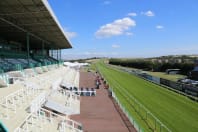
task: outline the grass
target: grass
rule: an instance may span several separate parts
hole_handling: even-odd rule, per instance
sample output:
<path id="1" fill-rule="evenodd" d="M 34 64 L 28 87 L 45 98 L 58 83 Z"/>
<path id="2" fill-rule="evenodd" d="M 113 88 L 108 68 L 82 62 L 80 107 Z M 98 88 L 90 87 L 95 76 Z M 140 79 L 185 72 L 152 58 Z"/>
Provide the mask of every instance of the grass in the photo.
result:
<path id="1" fill-rule="evenodd" d="M 186 76 L 185 75 L 177 74 L 167 74 L 164 72 L 158 72 L 146 71 L 148 74 L 156 77 L 163 78 L 168 80 L 175 81 L 175 82 L 179 79 L 185 78 Z M 120 66 L 121 67 L 126 69 L 141 70 L 141 69 L 132 68 L 124 67 Z M 111 65 L 111 66 L 115 67 L 119 67 L 119 66 Z"/>
<path id="2" fill-rule="evenodd" d="M 127 97 L 131 100 L 130 96 L 133 96 L 139 102 L 144 106 L 155 116 L 172 131 L 177 132 L 197 132 L 198 128 L 198 103 L 191 100 L 183 96 L 176 93 L 170 91 L 152 83 L 146 81 L 122 71 L 118 71 L 118 70 L 108 66 L 103 63 L 98 63 L 97 65 L 99 69 L 103 74 L 118 97 L 123 104 L 129 112 L 136 120 L 145 131 L 151 131 L 155 122 L 148 117 L 147 118 L 143 109 L 138 110 L 137 106 L 134 101 L 127 101 Z M 159 131 L 159 128 L 156 128 L 156 130 Z"/>

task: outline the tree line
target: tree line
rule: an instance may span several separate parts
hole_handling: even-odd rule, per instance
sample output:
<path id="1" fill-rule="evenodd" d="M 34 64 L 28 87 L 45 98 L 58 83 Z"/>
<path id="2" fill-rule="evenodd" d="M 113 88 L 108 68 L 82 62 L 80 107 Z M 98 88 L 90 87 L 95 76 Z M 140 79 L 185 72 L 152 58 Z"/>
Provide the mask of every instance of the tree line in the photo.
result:
<path id="1" fill-rule="evenodd" d="M 167 69 L 180 69 L 180 74 L 187 75 L 188 75 L 190 71 L 192 71 L 194 67 L 194 63 L 169 63 L 171 62 L 166 63 L 152 62 L 151 60 L 145 59 L 120 59 L 112 58 L 110 59 L 109 60 L 109 64 L 115 65 L 119 65 L 121 66 L 135 68 L 144 70 L 149 71 L 162 72 L 166 72 Z"/>

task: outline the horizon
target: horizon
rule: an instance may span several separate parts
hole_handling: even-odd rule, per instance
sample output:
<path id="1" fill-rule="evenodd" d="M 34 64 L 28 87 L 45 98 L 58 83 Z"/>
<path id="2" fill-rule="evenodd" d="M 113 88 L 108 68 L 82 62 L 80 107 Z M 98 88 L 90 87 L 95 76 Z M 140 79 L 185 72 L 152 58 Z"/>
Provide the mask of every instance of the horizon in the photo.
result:
<path id="1" fill-rule="evenodd" d="M 97 59 L 105 58 L 110 59 L 148 59 L 157 58 L 168 57 L 172 56 L 176 57 L 180 56 L 178 57 L 185 56 L 198 58 L 198 54 L 188 54 L 190 55 L 185 54 L 181 54 L 179 55 L 172 55 L 160 56 L 146 57 L 96 57 L 98 56 L 89 57 L 85 58 L 87 57 L 83 58 L 71 59 L 62 59 L 65 61 L 69 61 L 82 60 Z"/>
<path id="2" fill-rule="evenodd" d="M 50 5 L 64 30 L 66 35 L 73 47 L 72 49 L 66 49 L 62 50 L 62 55 L 64 59 L 76 59 L 96 57 L 100 57 L 143 58 L 147 58 L 159 56 L 190 54 L 198 54 L 198 40 L 196 34 L 198 34 L 198 30 L 197 26 L 198 20 L 198 10 L 198 1 L 194 0 L 186 1 L 188 0 L 181 1 L 177 0 L 173 1 L 169 0 L 161 0 L 157 1 L 153 0 L 142 1 L 136 0 L 124 0 L 120 1 L 110 0 L 97 0 L 93 1 L 89 0 L 82 1 L 70 0 L 65 1 L 63 0 L 49 0 Z"/>

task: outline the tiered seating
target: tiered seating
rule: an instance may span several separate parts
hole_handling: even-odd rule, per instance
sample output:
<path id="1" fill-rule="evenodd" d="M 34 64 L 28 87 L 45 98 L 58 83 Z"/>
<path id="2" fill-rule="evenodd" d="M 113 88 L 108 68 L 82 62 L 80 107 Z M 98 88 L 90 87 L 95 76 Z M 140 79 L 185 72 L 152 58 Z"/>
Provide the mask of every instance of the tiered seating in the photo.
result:
<path id="1" fill-rule="evenodd" d="M 35 64 L 39 63 L 38 62 L 30 58 L 29 61 L 29 63 Z"/>
<path id="2" fill-rule="evenodd" d="M 9 58 L 7 59 L 3 59 L 6 61 L 12 64 L 20 64 L 22 63 L 17 60 L 18 59 Z"/>
<path id="3" fill-rule="evenodd" d="M 48 103 L 52 103 L 56 102 L 59 107 L 64 110 L 65 114 L 69 115 L 76 114 L 80 114 L 80 96 L 70 91 L 62 89 L 61 89 L 57 91 L 52 91 L 52 92 L 48 98 L 49 102 L 46 103 L 46 107 Z"/>
<path id="4" fill-rule="evenodd" d="M 4 70 L 5 72 L 9 71 L 18 70 L 16 65 L 21 65 L 22 69 L 30 68 L 38 66 L 38 63 L 41 63 L 43 65 L 49 65 L 54 64 L 58 62 L 57 60 L 52 58 L 48 56 L 38 55 L 32 55 L 28 56 L 30 57 L 28 60 L 27 55 L 27 53 L 20 51 L 21 52 L 17 51 L 17 52 L 15 51 L 3 49 L 4 50 L 0 49 L 0 69 Z"/>
<path id="5" fill-rule="evenodd" d="M 4 57 L 5 58 L 17 58 L 15 59 L 20 58 L 26 59 L 27 58 L 26 55 L 28 55 L 24 52 L 20 51 L 21 52 L 11 51 L 13 50 L 0 49 L 0 55 Z"/>
<path id="6" fill-rule="evenodd" d="M 0 70 L 0 87 L 5 87 L 9 85 L 9 81 L 8 83 L 9 79 L 8 81 L 8 75 L 3 72 L 3 70 Z"/>
<path id="7" fill-rule="evenodd" d="M 36 75 L 36 73 L 35 69 L 25 69 L 24 72 L 27 77 L 32 77 Z"/>
<path id="8" fill-rule="evenodd" d="M 75 70 L 71 68 L 70 67 L 67 73 L 68 74 L 63 77 L 62 85 L 64 86 L 65 84 L 65 87 L 69 88 L 70 87 L 75 87 L 73 86 L 78 87 L 79 87 L 79 81 L 78 83 L 79 75 L 76 70 Z"/>
<path id="9" fill-rule="evenodd" d="M 0 102 L 0 116 L 3 122 L 9 129 L 9 131 L 13 131 L 25 118 L 28 114 L 28 108 L 30 105 L 30 104 L 32 101 L 41 91 L 39 88 L 33 85 L 23 84 L 26 86 L 22 86 L 21 84 L 21 89 L 18 90 L 8 95 L 3 97 Z"/>
<path id="10" fill-rule="evenodd" d="M 25 66 L 28 66 L 28 61 L 25 59 L 20 58 L 18 59 L 17 59 L 20 63 L 21 64 Z"/>
<path id="11" fill-rule="evenodd" d="M 1 58 L 0 61 L 1 59 L 1 66 L 0 68 L 4 70 L 5 71 L 17 70 L 15 65 L 18 64 L 22 64 L 16 60 L 19 58 L 25 59 L 27 58 L 25 53 L 23 52 L 17 52 L 9 50 L 2 49 L 4 50 L 0 50 L 0 54 Z"/>
<path id="12" fill-rule="evenodd" d="M 53 63 L 56 63 L 58 61 L 53 58 L 49 56 L 46 56 L 46 61 Z"/>
<path id="13" fill-rule="evenodd" d="M 15 132 L 24 131 L 77 131 L 82 132 L 82 126 L 81 124 L 67 118 L 66 117 L 71 114 L 80 114 L 80 96 L 73 93 L 60 88 L 60 84 L 62 80 L 62 77 L 68 74 L 72 77 L 70 80 L 75 79 L 77 74 L 75 73 L 76 71 L 62 66 L 56 67 L 58 66 L 51 66 L 49 67 L 45 67 L 49 72 L 43 72 L 40 74 L 35 74 L 33 76 L 29 76 L 29 72 L 35 73 L 33 69 L 28 69 L 24 70 L 24 77 L 23 75 L 19 77 L 18 83 L 12 84 L 7 88 L 0 89 L 0 118 L 7 127 L 8 127 L 9 131 L 17 131 Z M 56 115 L 51 111 L 56 111 L 56 108 L 48 110 L 41 108 L 42 107 L 48 108 L 46 104 L 50 101 L 53 101 L 57 104 L 66 108 L 66 110 L 71 111 L 69 113 L 57 111 Z M 10 77 L 18 76 L 19 72 L 13 72 Z M 64 114 L 66 116 L 60 116 L 58 113 Z"/>
<path id="14" fill-rule="evenodd" d="M 0 59 L 0 69 L 5 70 L 3 71 L 8 71 L 16 69 L 15 68 L 13 64 L 8 62 L 3 59 Z"/>
<path id="15" fill-rule="evenodd" d="M 38 55 L 33 55 L 33 58 L 38 61 L 44 64 L 47 63 L 48 64 L 52 64 L 58 62 L 58 61 L 48 56 L 42 55 L 40 55 L 36 54 Z"/>
<path id="16" fill-rule="evenodd" d="M 41 74 L 45 71 L 41 68 L 43 67 L 35 67 L 35 72 L 39 74 Z"/>

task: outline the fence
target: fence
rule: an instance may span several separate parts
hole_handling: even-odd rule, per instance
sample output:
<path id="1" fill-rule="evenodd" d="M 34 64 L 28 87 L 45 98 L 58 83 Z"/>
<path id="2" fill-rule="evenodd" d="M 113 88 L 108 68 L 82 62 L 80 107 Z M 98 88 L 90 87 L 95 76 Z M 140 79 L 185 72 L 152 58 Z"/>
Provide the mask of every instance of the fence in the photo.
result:
<path id="1" fill-rule="evenodd" d="M 122 90 L 123 91 L 118 90 L 121 89 L 120 85 L 119 84 L 115 84 L 119 86 L 119 88 L 115 89 L 120 92 L 124 92 L 123 93 L 125 96 L 125 98 L 130 105 L 141 118 L 148 126 L 148 127 L 154 131 L 159 132 L 170 132 L 171 130 L 167 127 L 156 117 L 146 108 L 137 100 L 124 89 L 122 87 Z M 127 116 L 138 132 L 139 132 L 143 131 L 141 127 L 136 122 L 134 118 L 130 117 L 129 113 L 126 108 L 122 105 L 114 92 L 112 93 L 114 94 L 112 94 L 117 101 L 123 111 Z"/>
<path id="2" fill-rule="evenodd" d="M 193 100 L 198 101 L 198 88 L 197 88 L 183 84 L 176 82 L 171 81 L 166 79 L 160 78 L 159 77 L 160 81 L 160 84 L 157 80 L 157 83 L 156 80 L 152 80 L 148 79 L 145 77 L 135 74 L 133 75 L 137 75 L 135 76 L 140 77 L 145 80 L 156 84 L 161 86 L 162 87 L 175 92 L 185 96 L 188 97 Z M 156 76 L 155 78 L 157 78 Z"/>
<path id="3" fill-rule="evenodd" d="M 74 93 L 81 96 L 96 96 L 96 90 L 92 91 L 93 90 L 85 91 L 79 90 L 77 91 L 71 91 Z"/>
<path id="4" fill-rule="evenodd" d="M 112 91 L 112 96 L 115 100 L 121 109 L 128 118 L 131 123 L 138 132 L 143 132 L 143 130 L 133 117 L 130 115 L 128 111 L 119 100 L 115 93 Z"/>
<path id="5" fill-rule="evenodd" d="M 38 125 L 42 126 L 40 127 L 42 128 L 46 126 L 44 125 L 48 122 L 49 123 L 56 123 L 54 124 L 47 124 L 50 125 L 58 125 L 59 121 L 61 123 L 60 126 L 59 131 L 61 132 L 65 132 L 69 130 L 72 131 L 79 132 L 83 132 L 82 128 L 82 124 L 79 123 L 73 120 L 66 118 L 68 117 L 62 116 L 60 115 L 55 113 L 42 108 L 40 108 L 37 112 L 31 113 L 27 116 L 25 120 L 13 131 L 16 132 L 26 132 L 31 131 L 34 126 L 34 130 L 37 129 Z M 37 123 L 38 120 L 42 120 L 43 123 Z"/>
<path id="6" fill-rule="evenodd" d="M 117 69 L 127 72 L 143 79 L 156 84 L 162 86 L 162 87 L 175 92 L 185 96 L 188 97 L 193 100 L 198 101 L 198 88 L 191 86 L 189 86 L 189 85 L 176 82 L 171 81 L 166 79 L 161 78 L 152 76 L 147 74 L 142 74 L 142 71 L 136 70 L 127 70 L 123 68 L 117 68 L 116 66 Z"/>
<path id="7" fill-rule="evenodd" d="M 116 101 L 122 110 L 129 119 L 130 121 L 134 126 L 137 131 L 140 132 L 144 131 L 142 127 L 142 126 L 139 125 L 136 120 L 129 112 L 129 109 L 126 108 L 121 101 L 117 96 L 116 94 L 120 93 L 120 95 L 122 95 L 129 105 L 129 107 L 135 110 L 135 111 L 139 116 L 152 131 L 159 132 L 171 132 L 171 130 L 165 125 L 156 117 L 146 108 L 138 101 L 133 96 L 128 93 L 128 91 L 121 87 L 120 84 L 113 79 L 112 78 L 111 82 L 117 86 L 115 87 L 110 86 L 110 87 L 112 91 L 112 96 Z M 104 77 L 106 77 L 102 75 L 104 74 L 101 75 Z M 122 91 L 120 90 L 121 88 L 122 90 Z"/>

